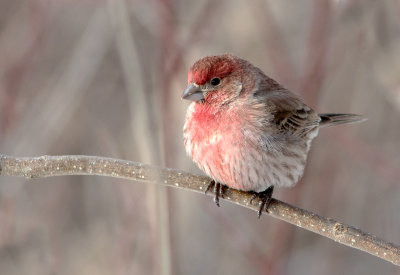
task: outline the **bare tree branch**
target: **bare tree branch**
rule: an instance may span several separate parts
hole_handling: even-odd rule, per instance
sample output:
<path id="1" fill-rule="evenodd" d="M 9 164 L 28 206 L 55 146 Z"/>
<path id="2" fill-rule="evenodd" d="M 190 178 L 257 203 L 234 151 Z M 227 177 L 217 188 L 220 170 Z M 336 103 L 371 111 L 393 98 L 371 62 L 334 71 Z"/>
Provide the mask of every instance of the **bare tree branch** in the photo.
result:
<path id="1" fill-rule="evenodd" d="M 128 179 L 142 182 L 162 184 L 203 193 L 206 189 L 210 180 L 209 178 L 167 168 L 163 168 L 135 162 L 101 157 L 73 155 L 69 156 L 57 156 L 27 157 L 17 158 L 0 154 L 0 175 L 7 176 L 25 177 L 30 179 L 56 176 L 75 175 L 94 175 Z M 313 213 L 277 200 L 273 199 L 269 208 L 270 215 L 279 219 L 316 233 L 348 246 L 364 251 L 394 264 L 400 266 L 400 246 L 385 241 L 377 237 L 332 219 L 323 217 Z M 225 191 L 225 199 L 241 206 L 257 211 L 259 201 L 251 205 L 250 201 L 252 194 L 228 188 Z"/>

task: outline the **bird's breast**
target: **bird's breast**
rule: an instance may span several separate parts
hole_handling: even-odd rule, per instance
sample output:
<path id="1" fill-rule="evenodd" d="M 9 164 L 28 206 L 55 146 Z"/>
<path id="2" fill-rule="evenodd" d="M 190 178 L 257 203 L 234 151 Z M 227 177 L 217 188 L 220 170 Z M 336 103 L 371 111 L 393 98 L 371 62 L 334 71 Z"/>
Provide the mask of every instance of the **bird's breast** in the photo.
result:
<path id="1" fill-rule="evenodd" d="M 185 148 L 188 154 L 203 171 L 214 179 L 223 183 L 233 182 L 232 163 L 240 158 L 240 143 L 244 138 L 241 128 L 240 121 L 232 111 L 220 112 L 210 109 L 196 109 L 193 105 L 189 107 L 184 128 L 184 140 Z"/>

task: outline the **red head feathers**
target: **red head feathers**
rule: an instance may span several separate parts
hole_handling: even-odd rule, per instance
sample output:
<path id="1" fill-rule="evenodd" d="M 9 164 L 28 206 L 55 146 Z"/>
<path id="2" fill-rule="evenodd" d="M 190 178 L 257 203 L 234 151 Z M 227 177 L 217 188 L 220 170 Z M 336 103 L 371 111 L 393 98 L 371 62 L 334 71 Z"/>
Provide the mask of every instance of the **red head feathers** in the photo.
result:
<path id="1" fill-rule="evenodd" d="M 188 83 L 193 82 L 198 85 L 202 85 L 212 78 L 217 77 L 221 79 L 230 74 L 234 69 L 237 65 L 235 63 L 232 55 L 226 54 L 225 55 L 215 56 L 209 56 L 201 59 L 196 62 L 192 67 L 189 72 L 188 77 Z"/>

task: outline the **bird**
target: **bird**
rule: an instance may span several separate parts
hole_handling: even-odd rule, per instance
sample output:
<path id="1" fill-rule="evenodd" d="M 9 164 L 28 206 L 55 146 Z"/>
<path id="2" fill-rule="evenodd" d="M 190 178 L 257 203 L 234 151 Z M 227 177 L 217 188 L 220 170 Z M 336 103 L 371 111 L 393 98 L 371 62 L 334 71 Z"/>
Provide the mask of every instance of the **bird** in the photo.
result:
<path id="1" fill-rule="evenodd" d="M 183 129 L 183 142 L 187 153 L 202 171 L 212 179 L 209 184 L 206 193 L 212 188 L 215 194 L 214 201 L 219 207 L 219 198 L 223 196 L 225 187 L 253 193 L 251 203 L 256 197 L 260 197 L 259 219 L 263 210 L 267 212 L 273 193 L 274 187 L 292 187 L 299 181 L 303 174 L 312 140 L 318 135 L 319 129 L 328 126 L 360 122 L 365 119 L 360 115 L 331 113 L 319 114 L 304 103 L 302 99 L 265 74 L 262 70 L 245 60 L 230 54 L 224 54 L 203 57 L 193 64 L 188 73 L 188 84 L 180 98 L 191 101 L 187 111 Z"/>

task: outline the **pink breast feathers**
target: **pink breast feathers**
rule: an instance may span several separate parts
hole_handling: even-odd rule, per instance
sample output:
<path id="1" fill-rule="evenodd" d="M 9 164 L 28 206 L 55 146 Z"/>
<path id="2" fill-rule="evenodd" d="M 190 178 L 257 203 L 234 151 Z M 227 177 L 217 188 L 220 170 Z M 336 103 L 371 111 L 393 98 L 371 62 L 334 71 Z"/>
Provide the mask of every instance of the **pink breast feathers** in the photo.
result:
<path id="1" fill-rule="evenodd" d="M 232 169 L 232 163 L 237 161 L 240 158 L 237 144 L 239 140 L 243 140 L 240 129 L 235 128 L 235 115 L 229 112 L 217 112 L 209 106 L 201 104 L 195 104 L 192 111 L 185 127 L 185 146 L 188 153 L 204 172 L 217 181 L 232 187 L 238 184 L 237 177 L 235 181 L 235 173 Z"/>

